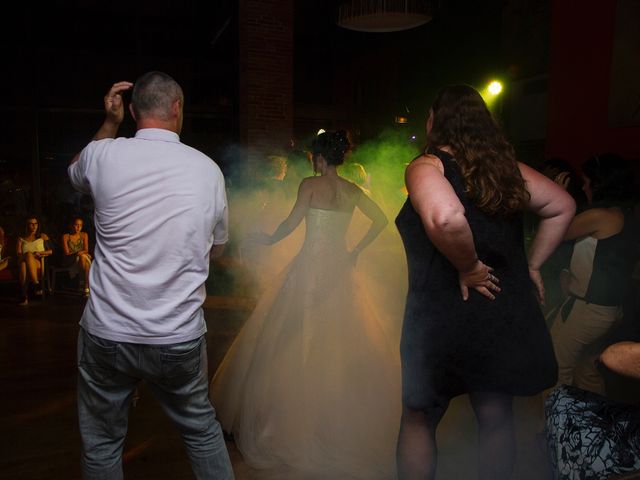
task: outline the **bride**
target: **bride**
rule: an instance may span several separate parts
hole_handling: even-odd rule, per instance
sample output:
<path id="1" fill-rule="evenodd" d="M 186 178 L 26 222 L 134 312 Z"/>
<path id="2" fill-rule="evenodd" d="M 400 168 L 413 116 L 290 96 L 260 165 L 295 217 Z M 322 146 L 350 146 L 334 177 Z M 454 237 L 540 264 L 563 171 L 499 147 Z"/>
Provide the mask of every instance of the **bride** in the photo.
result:
<path id="1" fill-rule="evenodd" d="M 269 245 L 287 237 L 305 218 L 306 234 L 302 249 L 285 270 L 268 287 L 227 353 L 212 381 L 211 397 L 224 430 L 232 433 L 246 463 L 254 468 L 274 472 L 274 478 L 317 479 L 390 479 L 395 477 L 394 455 L 400 415 L 400 377 L 398 348 L 384 334 L 380 319 L 358 282 L 354 267 L 359 253 L 375 239 L 388 222 L 382 211 L 360 188 L 339 176 L 337 170 L 350 146 L 345 132 L 327 132 L 319 135 L 312 146 L 314 171 L 318 176 L 306 178 L 300 184 L 296 201 L 289 215 L 272 234 L 254 234 L 254 241 Z M 346 233 L 356 206 L 371 222 L 368 231 L 350 252 L 346 246 Z"/>

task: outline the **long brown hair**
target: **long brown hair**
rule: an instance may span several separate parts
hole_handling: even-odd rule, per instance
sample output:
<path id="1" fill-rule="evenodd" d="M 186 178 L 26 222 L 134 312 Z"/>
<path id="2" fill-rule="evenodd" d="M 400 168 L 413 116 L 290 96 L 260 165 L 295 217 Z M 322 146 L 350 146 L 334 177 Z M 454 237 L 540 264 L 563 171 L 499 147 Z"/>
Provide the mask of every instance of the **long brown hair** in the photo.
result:
<path id="1" fill-rule="evenodd" d="M 447 86 L 439 92 L 432 106 L 432 128 L 428 135 L 429 147 L 450 146 L 453 150 L 455 159 L 461 170 L 465 185 L 465 193 L 481 211 L 491 214 L 511 214 L 525 206 L 530 198 L 516 161 L 514 149 L 506 139 L 501 129 L 492 116 L 480 94 L 472 87 L 465 85 Z"/>

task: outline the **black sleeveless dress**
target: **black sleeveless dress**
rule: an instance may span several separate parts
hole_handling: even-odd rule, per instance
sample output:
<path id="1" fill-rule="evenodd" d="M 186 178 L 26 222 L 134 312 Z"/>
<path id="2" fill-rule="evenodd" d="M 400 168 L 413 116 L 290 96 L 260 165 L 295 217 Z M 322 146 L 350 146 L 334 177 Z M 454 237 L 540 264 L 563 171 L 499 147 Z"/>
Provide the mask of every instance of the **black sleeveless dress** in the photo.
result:
<path id="1" fill-rule="evenodd" d="M 408 263 L 409 285 L 401 341 L 403 400 L 407 407 L 418 410 L 445 405 L 454 396 L 469 392 L 494 392 L 515 395 L 532 395 L 556 384 L 557 366 L 550 337 L 529 276 L 524 244 L 523 222 L 521 212 L 509 217 L 488 215 L 477 209 L 464 193 L 464 182 L 457 164 L 448 153 L 437 150 L 432 152 L 442 160 L 446 179 L 450 182 L 464 207 L 473 236 L 478 257 L 494 270 L 502 290 L 493 302 L 472 289 L 468 301 L 463 302 L 458 283 L 458 271 L 430 242 L 419 216 L 408 199 L 397 216 L 396 223 L 404 244 Z"/>

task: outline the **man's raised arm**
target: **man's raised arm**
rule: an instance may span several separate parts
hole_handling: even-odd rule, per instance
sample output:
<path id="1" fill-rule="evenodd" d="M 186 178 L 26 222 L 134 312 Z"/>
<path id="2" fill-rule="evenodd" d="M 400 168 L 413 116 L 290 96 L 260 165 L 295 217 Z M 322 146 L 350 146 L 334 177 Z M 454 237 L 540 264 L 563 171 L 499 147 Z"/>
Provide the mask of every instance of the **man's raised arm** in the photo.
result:
<path id="1" fill-rule="evenodd" d="M 99 140 L 107 138 L 115 138 L 120 125 L 124 118 L 124 104 L 121 93 L 132 88 L 133 83 L 125 81 L 121 81 L 114 84 L 104 98 L 104 104 L 106 116 L 104 122 L 94 136 L 92 140 Z M 72 158 L 71 164 L 75 163 L 79 158 L 80 152 Z"/>

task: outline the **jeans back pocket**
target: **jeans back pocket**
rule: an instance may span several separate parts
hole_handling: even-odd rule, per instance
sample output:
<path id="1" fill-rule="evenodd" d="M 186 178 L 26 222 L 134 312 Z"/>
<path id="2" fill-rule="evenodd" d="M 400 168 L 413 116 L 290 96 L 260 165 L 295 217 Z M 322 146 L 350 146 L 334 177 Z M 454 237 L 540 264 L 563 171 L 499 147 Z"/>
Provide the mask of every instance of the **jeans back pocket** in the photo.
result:
<path id="1" fill-rule="evenodd" d="M 109 340 L 94 336 L 83 330 L 81 334 L 82 344 L 81 355 L 79 361 L 79 366 L 93 379 L 97 381 L 105 381 L 115 376 L 118 372 L 116 368 L 118 348 L 117 343 Z"/>
<path id="2" fill-rule="evenodd" d="M 198 375 L 201 370 L 201 351 L 205 339 L 201 337 L 195 340 L 165 347 L 161 355 L 161 382 L 174 387 L 185 384 Z"/>

